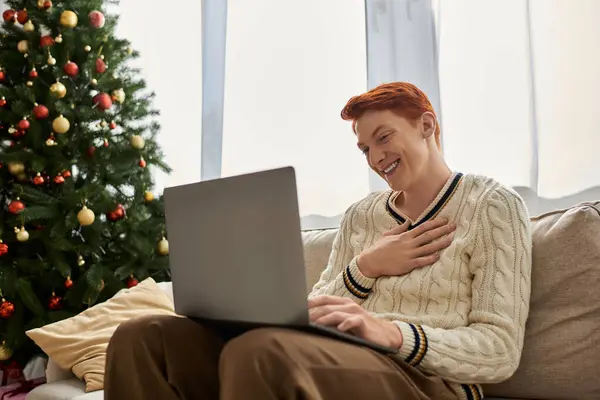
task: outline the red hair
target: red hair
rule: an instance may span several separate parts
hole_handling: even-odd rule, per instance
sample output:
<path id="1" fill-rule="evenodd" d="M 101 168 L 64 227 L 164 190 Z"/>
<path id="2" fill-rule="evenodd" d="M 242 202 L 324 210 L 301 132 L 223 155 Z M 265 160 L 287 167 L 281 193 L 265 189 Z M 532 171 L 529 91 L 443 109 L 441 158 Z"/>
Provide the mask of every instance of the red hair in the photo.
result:
<path id="1" fill-rule="evenodd" d="M 389 110 L 400 116 L 405 118 L 414 123 L 419 118 L 426 112 L 430 112 L 434 115 L 436 122 L 435 132 L 434 133 L 437 146 L 441 149 L 440 136 L 440 129 L 436 114 L 430 101 L 425 93 L 414 85 L 406 82 L 394 82 L 380 85 L 362 94 L 352 97 L 347 103 L 341 112 L 341 117 L 343 120 L 352 121 L 353 130 L 355 130 L 356 120 L 362 116 L 365 112 L 375 110 L 381 111 L 385 110 Z"/>

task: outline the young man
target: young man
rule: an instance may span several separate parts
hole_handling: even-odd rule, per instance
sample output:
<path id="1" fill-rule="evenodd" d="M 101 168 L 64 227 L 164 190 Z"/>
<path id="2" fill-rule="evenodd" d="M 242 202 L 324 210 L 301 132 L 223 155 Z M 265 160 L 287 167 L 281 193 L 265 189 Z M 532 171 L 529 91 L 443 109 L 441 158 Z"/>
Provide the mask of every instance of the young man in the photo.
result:
<path id="1" fill-rule="evenodd" d="M 227 341 L 217 331 L 184 318 L 154 317 L 127 322 L 118 329 L 109 344 L 105 387 L 106 399 L 366 399 L 482 399 L 480 384 L 503 381 L 512 375 L 519 364 L 529 304 L 531 259 L 531 235 L 527 212 L 522 200 L 511 190 L 489 178 L 453 172 L 444 161 L 440 148 L 440 131 L 434 110 L 424 93 L 409 83 L 390 83 L 348 100 L 341 117 L 351 121 L 359 146 L 371 168 L 386 180 L 391 190 L 374 193 L 351 206 L 345 213 L 327 266 L 309 297 L 310 320 L 333 327 L 399 350 L 398 356 L 387 356 L 357 345 L 283 329 L 256 329 Z"/>

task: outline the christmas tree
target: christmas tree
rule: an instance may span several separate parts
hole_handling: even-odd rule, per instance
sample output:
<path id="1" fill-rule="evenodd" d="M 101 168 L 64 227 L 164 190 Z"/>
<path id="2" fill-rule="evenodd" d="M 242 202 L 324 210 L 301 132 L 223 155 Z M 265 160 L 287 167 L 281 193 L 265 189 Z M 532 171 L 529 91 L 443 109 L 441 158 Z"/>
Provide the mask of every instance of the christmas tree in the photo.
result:
<path id="1" fill-rule="evenodd" d="M 130 62 L 138 56 L 127 40 L 115 37 L 114 32 L 118 17 L 108 14 L 103 0 L 8 0 L 0 40 L 0 295 L 0 359 L 10 359 L 22 365 L 39 350 L 25 335 L 26 330 L 67 318 L 111 297 L 118 291 L 150 276 L 159 281 L 168 279 L 168 243 L 165 238 L 164 215 L 162 197 L 154 194 L 150 166 L 169 172 L 155 139 L 160 127 L 156 121 L 157 111 L 152 108 L 153 93 L 146 90 L 145 83 Z"/>

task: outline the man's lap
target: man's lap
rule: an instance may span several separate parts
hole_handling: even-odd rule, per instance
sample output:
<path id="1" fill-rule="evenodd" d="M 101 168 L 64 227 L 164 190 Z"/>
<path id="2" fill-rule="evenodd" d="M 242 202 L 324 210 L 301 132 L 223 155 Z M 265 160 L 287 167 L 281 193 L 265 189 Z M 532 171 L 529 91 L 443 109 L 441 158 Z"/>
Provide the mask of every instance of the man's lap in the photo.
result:
<path id="1" fill-rule="evenodd" d="M 162 339 L 162 346 L 169 347 L 176 337 L 179 343 L 171 345 L 180 349 L 183 341 L 190 347 L 189 352 L 180 352 L 182 358 L 189 354 L 198 354 L 208 346 L 212 352 L 217 347 L 222 346 L 218 364 L 220 378 L 225 381 L 234 375 L 238 381 L 244 376 L 257 376 L 250 368 L 259 368 L 261 374 L 276 382 L 292 379 L 307 393 L 320 393 L 324 390 L 335 390 L 335 397 L 359 398 L 363 396 L 375 396 L 382 399 L 395 398 L 401 393 L 403 399 L 452 399 L 456 398 L 441 379 L 424 375 L 417 369 L 368 348 L 309 333 L 283 328 L 258 328 L 241 333 L 234 328 L 215 325 L 208 327 L 182 317 L 157 316 L 131 321 L 126 329 L 137 330 L 146 334 L 135 335 L 139 341 L 148 340 L 150 326 Z M 180 360 L 189 365 L 190 360 Z"/>

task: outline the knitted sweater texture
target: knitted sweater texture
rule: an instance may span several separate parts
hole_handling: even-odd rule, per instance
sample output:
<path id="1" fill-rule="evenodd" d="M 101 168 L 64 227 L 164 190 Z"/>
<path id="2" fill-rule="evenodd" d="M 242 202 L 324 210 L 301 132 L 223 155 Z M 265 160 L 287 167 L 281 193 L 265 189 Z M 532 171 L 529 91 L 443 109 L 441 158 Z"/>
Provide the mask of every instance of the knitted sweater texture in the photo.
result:
<path id="1" fill-rule="evenodd" d="M 512 190 L 487 177 L 454 173 L 435 199 L 419 218 L 411 222 L 410 230 L 433 218 L 446 217 L 457 224 L 454 240 L 434 265 L 414 270 L 406 275 L 373 279 L 365 277 L 357 267 L 357 256 L 385 233 L 408 219 L 393 206 L 393 199 L 398 194 L 390 190 L 373 193 L 353 205 L 346 211 L 332 249 L 329 262 L 309 297 L 324 294 L 349 297 L 377 317 L 393 321 L 403 333 L 403 344 L 397 357 L 429 374 L 439 376 L 449 383 L 460 399 L 477 399 L 483 397 L 479 384 L 500 382 L 510 377 L 516 370 L 520 361 L 529 306 L 531 270 L 531 231 L 527 210 L 521 198 Z"/>

